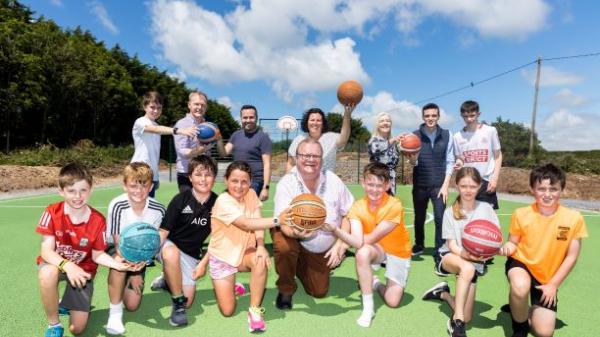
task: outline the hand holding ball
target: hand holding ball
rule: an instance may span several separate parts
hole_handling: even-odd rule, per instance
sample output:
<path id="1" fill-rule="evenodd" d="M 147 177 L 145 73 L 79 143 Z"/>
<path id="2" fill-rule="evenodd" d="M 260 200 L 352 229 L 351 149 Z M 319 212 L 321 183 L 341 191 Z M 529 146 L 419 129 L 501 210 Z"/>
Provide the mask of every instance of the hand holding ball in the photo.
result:
<path id="1" fill-rule="evenodd" d="M 498 254 L 499 250 L 502 245 L 503 238 L 499 227 L 495 224 L 486 220 L 473 220 L 464 227 L 461 241 L 463 248 L 473 256 L 484 258 L 490 257 Z"/>
<path id="2" fill-rule="evenodd" d="M 200 143 L 207 144 L 211 143 L 217 140 L 220 136 L 220 131 L 217 125 L 213 123 L 209 122 L 205 122 L 198 125 L 197 130 L 197 137 Z"/>
<path id="3" fill-rule="evenodd" d="M 287 224 L 301 231 L 313 231 L 322 227 L 326 217 L 326 208 L 322 199 L 316 195 L 305 193 L 294 198 L 290 205 L 292 212 L 292 220 Z"/>
<path id="4" fill-rule="evenodd" d="M 419 137 L 412 133 L 402 136 L 400 143 L 398 145 L 398 150 L 403 154 L 408 156 L 413 155 L 419 152 L 421 147 L 421 143 Z"/>

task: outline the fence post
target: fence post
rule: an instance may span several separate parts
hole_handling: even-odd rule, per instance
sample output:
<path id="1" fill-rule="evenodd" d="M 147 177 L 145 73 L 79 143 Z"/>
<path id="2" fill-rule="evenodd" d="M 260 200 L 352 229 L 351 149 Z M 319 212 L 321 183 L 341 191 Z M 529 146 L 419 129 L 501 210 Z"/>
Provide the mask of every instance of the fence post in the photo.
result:
<path id="1" fill-rule="evenodd" d="M 360 183 L 360 142 L 357 142 L 357 183 Z"/>
<path id="2" fill-rule="evenodd" d="M 173 146 L 174 146 L 172 137 L 169 137 L 169 149 L 168 154 L 169 178 L 169 182 L 172 182 L 172 162 Z"/>

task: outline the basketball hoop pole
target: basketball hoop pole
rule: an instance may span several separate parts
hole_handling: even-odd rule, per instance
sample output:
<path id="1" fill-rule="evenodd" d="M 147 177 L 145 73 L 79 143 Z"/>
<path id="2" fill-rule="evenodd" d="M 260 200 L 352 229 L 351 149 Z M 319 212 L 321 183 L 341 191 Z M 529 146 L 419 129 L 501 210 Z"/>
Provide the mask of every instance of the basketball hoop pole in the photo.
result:
<path id="1" fill-rule="evenodd" d="M 291 130 L 287 129 L 285 131 L 286 137 L 286 141 L 285 143 L 288 148 L 289 146 L 289 131 Z M 286 151 L 286 164 L 289 160 L 289 151 Z"/>

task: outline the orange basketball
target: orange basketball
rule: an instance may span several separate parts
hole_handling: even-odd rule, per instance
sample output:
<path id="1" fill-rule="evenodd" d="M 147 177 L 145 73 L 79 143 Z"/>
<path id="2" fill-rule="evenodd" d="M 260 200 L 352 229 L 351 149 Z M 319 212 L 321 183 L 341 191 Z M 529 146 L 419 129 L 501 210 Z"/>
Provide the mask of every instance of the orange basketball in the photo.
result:
<path id="1" fill-rule="evenodd" d="M 344 82 L 340 84 L 337 90 L 337 97 L 340 103 L 345 106 L 351 104 L 358 104 L 362 100 L 363 96 L 363 91 L 362 87 L 358 82 L 353 80 L 349 80 Z"/>
<path id="2" fill-rule="evenodd" d="M 292 211 L 292 220 L 289 225 L 293 226 L 300 230 L 304 230 L 311 231 L 319 229 L 324 223 L 326 216 L 326 208 L 322 199 L 316 195 L 305 193 L 300 195 L 299 195 L 292 200 L 290 207 Z"/>
<path id="3" fill-rule="evenodd" d="M 399 149 L 403 154 L 408 155 L 412 154 L 416 152 L 420 151 L 421 145 L 420 138 L 416 135 L 411 133 L 405 136 L 404 136 L 400 144 L 399 145 Z"/>

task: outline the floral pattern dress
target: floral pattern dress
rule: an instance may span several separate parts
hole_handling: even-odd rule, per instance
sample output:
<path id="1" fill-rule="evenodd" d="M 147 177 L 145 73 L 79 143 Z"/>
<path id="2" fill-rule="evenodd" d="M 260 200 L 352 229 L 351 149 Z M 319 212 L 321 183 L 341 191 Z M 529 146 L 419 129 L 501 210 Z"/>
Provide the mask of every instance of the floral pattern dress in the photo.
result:
<path id="1" fill-rule="evenodd" d="M 391 181 L 391 189 L 390 194 L 395 196 L 396 188 L 396 169 L 400 157 L 396 146 L 396 143 L 390 144 L 388 140 L 379 136 L 373 136 L 369 139 L 368 146 L 368 151 L 371 162 L 378 162 L 387 165 L 390 171 Z"/>

